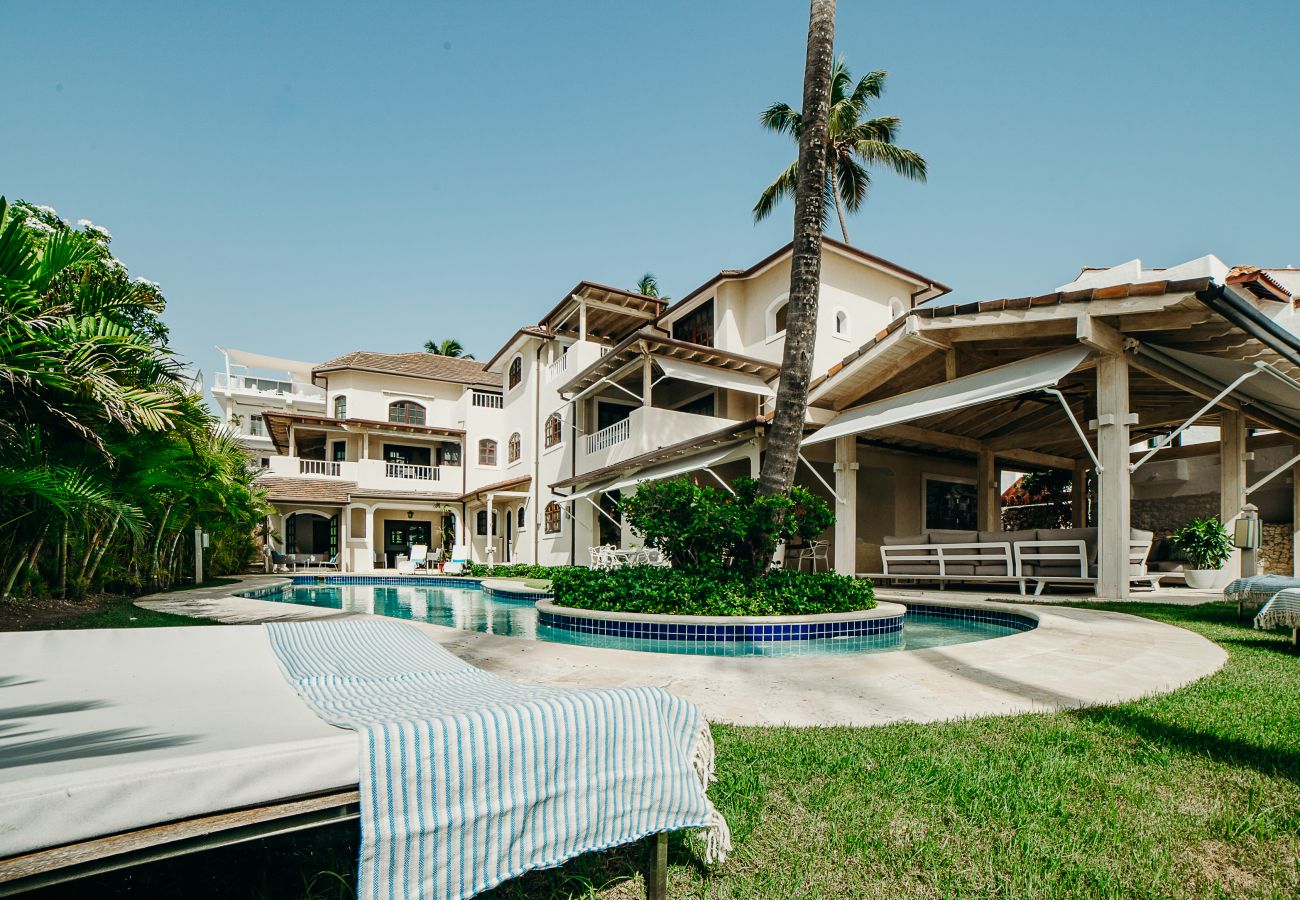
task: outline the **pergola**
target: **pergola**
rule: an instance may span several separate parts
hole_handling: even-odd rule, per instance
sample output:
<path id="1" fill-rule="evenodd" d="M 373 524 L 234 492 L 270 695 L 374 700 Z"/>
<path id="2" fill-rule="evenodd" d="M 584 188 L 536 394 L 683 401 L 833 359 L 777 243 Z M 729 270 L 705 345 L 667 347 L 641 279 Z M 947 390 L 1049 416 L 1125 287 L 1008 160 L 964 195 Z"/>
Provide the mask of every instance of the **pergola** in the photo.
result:
<path id="1" fill-rule="evenodd" d="M 1126 597 L 1129 591 L 1127 548 L 1130 526 L 1130 474 L 1176 442 L 1177 435 L 1193 421 L 1220 427 L 1221 517 L 1227 523 L 1238 516 L 1252 486 L 1246 484 L 1246 432 L 1248 425 L 1300 438 L 1300 338 L 1292 329 L 1293 306 L 1286 291 L 1259 269 L 1234 269 L 1222 283 L 1206 278 L 1139 283 L 1025 298 L 920 308 L 899 319 L 812 386 L 810 400 L 823 427 L 808 434 L 804 443 L 835 441 L 836 494 L 855 503 L 857 446 L 871 444 L 924 453 L 958 454 L 976 461 L 979 530 L 1000 529 L 997 464 L 1071 470 L 1077 497 L 1083 494 L 1089 469 L 1095 473 L 1099 557 L 1097 591 L 1101 597 Z M 852 571 L 857 511 L 851 507 L 836 518 L 836 559 L 841 571 Z M 1134 444 L 1155 440 L 1149 453 L 1131 454 Z M 1081 525 L 1084 505 L 1075 502 L 1075 525 Z"/>

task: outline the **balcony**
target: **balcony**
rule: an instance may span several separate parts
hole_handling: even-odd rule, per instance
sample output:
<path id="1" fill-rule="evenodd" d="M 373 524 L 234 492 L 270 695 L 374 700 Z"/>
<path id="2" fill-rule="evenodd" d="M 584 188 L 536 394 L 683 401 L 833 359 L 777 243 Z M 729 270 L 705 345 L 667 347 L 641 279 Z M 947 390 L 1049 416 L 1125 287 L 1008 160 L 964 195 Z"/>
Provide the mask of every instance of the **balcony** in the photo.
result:
<path id="1" fill-rule="evenodd" d="M 471 393 L 471 406 L 479 408 L 496 409 L 503 409 L 503 394 L 474 390 Z"/>
<path id="2" fill-rule="evenodd" d="M 317 386 L 306 383 L 216 372 L 212 388 L 214 392 L 226 394 L 238 394 L 266 398 L 273 398 L 291 403 L 304 403 L 324 405 L 326 398 L 325 390 Z"/>
<path id="3" fill-rule="evenodd" d="M 732 420 L 652 407 L 637 407 L 628 418 L 585 436 L 577 463 L 578 474 L 593 470 L 719 430 L 733 423 Z"/>
<path id="4" fill-rule="evenodd" d="M 272 456 L 269 461 L 268 475 L 280 477 L 295 477 L 337 480 L 355 483 L 361 490 L 383 490 L 407 493 L 430 492 L 458 492 L 459 476 L 450 481 L 444 481 L 442 467 L 400 463 L 369 459 L 354 461 L 329 461 L 286 456 Z"/>

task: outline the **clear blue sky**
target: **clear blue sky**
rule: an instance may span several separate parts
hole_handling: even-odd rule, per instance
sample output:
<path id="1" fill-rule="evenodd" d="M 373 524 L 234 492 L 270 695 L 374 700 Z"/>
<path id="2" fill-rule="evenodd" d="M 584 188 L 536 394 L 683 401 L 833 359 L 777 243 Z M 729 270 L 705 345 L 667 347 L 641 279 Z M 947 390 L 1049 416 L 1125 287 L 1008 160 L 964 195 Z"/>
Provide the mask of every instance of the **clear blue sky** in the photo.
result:
<path id="1" fill-rule="evenodd" d="M 162 282 L 176 349 L 210 373 L 218 364 L 217 344 L 319 361 L 353 349 L 413 351 L 429 336 L 454 336 L 484 359 L 517 327 L 535 320 L 581 278 L 630 287 L 644 270 L 654 270 L 667 293 L 679 297 L 720 269 L 749 265 L 790 238 L 790 206 L 756 228 L 749 213 L 758 192 L 795 154 L 789 139 L 760 131 L 757 114 L 774 100 L 799 101 L 807 11 L 805 2 L 552 3 L 17 3 L 2 4 L 0 193 L 54 206 L 67 219 L 89 218 L 114 232 L 113 249 L 134 273 Z M 1296 34 L 1300 32 L 1300 2 L 936 2 L 840 3 L 837 47 L 857 73 L 884 67 L 891 75 L 879 112 L 903 117 L 902 142 L 929 159 L 931 182 L 919 186 L 882 173 L 866 211 L 849 224 L 853 243 L 953 285 L 958 298 L 1013 296 L 1053 289 L 1085 265 L 1113 264 L 1136 256 L 1154 266 L 1213 252 L 1232 263 L 1300 264 Z"/>

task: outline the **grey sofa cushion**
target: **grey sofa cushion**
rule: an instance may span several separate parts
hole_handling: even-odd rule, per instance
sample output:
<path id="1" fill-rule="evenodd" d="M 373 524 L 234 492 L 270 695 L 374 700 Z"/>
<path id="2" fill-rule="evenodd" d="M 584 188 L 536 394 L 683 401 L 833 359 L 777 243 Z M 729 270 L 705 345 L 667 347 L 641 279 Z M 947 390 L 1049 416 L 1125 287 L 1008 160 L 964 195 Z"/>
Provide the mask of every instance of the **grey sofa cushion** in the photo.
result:
<path id="1" fill-rule="evenodd" d="M 939 566 L 937 562 L 931 563 L 922 563 L 918 562 L 890 564 L 888 568 L 890 574 L 914 575 L 939 575 Z"/>
<path id="2" fill-rule="evenodd" d="M 1095 564 L 1097 559 L 1097 549 L 1098 529 L 1094 527 L 1080 528 L 1042 529 L 1038 530 L 1038 540 L 1045 541 L 1050 541 L 1084 540 L 1086 545 L 1086 558 L 1090 564 Z"/>
<path id="3" fill-rule="evenodd" d="M 979 533 L 974 531 L 955 531 L 951 532 L 934 532 L 929 535 L 931 544 L 976 543 L 979 541 Z"/>
<path id="4" fill-rule="evenodd" d="M 887 546 L 910 545 L 925 545 L 931 543 L 929 534 L 917 534 L 915 535 L 887 535 L 882 538 L 883 545 Z"/>
<path id="5" fill-rule="evenodd" d="M 979 564 L 975 566 L 975 575 L 980 576 L 1009 576 L 1014 575 L 1014 560 L 1005 563 L 1002 562 Z"/>

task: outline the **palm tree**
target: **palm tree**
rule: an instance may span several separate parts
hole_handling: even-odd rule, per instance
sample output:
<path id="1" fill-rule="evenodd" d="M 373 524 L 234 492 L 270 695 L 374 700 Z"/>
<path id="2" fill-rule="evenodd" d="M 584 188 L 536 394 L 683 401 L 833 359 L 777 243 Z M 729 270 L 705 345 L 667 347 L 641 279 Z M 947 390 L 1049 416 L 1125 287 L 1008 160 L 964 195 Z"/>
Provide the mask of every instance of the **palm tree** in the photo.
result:
<path id="1" fill-rule="evenodd" d="M 786 494 L 792 486 L 804 426 L 815 339 L 826 194 L 823 190 L 830 164 L 829 118 L 831 106 L 835 0 L 811 0 L 803 94 L 803 110 L 800 116 L 798 168 L 793 177 L 795 211 L 792 261 L 785 342 L 772 424 L 760 473 L 760 490 L 766 494 Z"/>
<path id="2" fill-rule="evenodd" d="M 431 339 L 426 341 L 423 348 L 425 352 L 435 355 L 472 360 L 476 358 L 471 354 L 465 353 L 463 346 L 459 341 L 453 338 L 447 338 L 438 343 Z"/>
<path id="3" fill-rule="evenodd" d="M 653 273 L 647 271 L 638 282 L 635 290 L 638 294 L 659 299 L 669 301 L 673 298 L 661 294 L 657 280 Z"/>
<path id="4" fill-rule="evenodd" d="M 923 183 L 926 179 L 926 162 L 920 155 L 895 144 L 901 121 L 897 116 L 866 118 L 871 100 L 878 99 L 883 94 L 887 72 L 873 71 L 854 84 L 843 57 L 835 64 L 831 77 L 831 96 L 829 116 L 829 140 L 826 147 L 825 196 L 834 205 L 844 241 L 849 241 L 844 213 L 856 213 L 865 200 L 870 186 L 870 166 L 883 165 L 906 178 Z M 766 218 L 780 199 L 794 194 L 798 168 L 796 160 L 763 191 L 752 212 L 756 222 Z M 762 113 L 761 122 L 767 129 L 799 139 L 803 120 L 801 114 L 784 103 L 776 103 Z M 823 228 L 829 224 L 829 203 L 825 206 Z"/>

